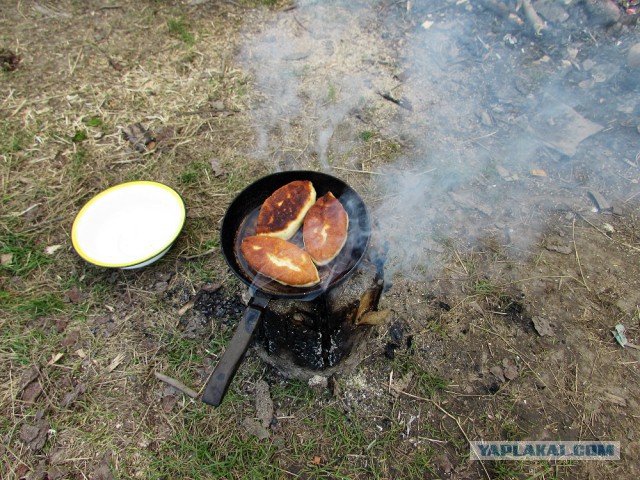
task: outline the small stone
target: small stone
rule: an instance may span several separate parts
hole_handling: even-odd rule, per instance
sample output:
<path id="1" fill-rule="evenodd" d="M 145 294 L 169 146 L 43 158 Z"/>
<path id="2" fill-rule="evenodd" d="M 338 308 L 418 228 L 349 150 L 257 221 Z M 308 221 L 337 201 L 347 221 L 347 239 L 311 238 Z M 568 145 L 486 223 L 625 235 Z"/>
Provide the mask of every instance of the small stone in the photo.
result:
<path id="1" fill-rule="evenodd" d="M 627 55 L 627 66 L 632 69 L 640 69 L 640 43 L 637 43 L 630 48 Z"/>
<path id="2" fill-rule="evenodd" d="M 308 380 L 308 385 L 311 387 L 315 389 L 322 389 L 327 388 L 328 384 L 328 378 L 320 375 L 315 375 Z"/>

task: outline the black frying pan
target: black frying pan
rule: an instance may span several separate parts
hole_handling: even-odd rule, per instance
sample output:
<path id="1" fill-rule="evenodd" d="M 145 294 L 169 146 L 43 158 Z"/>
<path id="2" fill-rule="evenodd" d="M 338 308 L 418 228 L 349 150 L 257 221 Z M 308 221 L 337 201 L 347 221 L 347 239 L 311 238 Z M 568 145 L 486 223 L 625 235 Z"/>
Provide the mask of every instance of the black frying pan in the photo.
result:
<path id="1" fill-rule="evenodd" d="M 271 299 L 297 299 L 307 301 L 312 300 L 334 287 L 351 275 L 364 256 L 369 242 L 371 226 L 366 206 L 358 194 L 344 182 L 324 173 L 309 171 L 289 171 L 270 175 L 260 179 L 244 189 L 231 203 L 224 216 L 221 229 L 221 244 L 223 254 L 230 268 L 239 279 L 250 287 L 252 297 L 242 319 L 221 359 L 208 380 L 202 399 L 206 403 L 217 407 L 221 403 L 243 357 L 265 309 Z M 317 268 L 322 282 L 312 287 L 297 288 L 283 285 L 260 274 L 247 265 L 240 253 L 239 248 L 243 238 L 254 234 L 257 217 L 261 205 L 275 190 L 295 180 L 310 180 L 314 186 L 318 199 L 330 191 L 341 202 L 349 217 L 348 237 L 345 245 L 338 256 L 329 265 Z M 303 248 L 301 230 L 290 241 Z"/>

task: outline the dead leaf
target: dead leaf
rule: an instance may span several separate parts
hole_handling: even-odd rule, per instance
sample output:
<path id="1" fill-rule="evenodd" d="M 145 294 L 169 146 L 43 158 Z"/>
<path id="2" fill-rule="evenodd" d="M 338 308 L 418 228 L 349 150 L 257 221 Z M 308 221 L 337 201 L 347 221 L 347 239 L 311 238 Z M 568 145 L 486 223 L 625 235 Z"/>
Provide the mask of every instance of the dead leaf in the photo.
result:
<path id="1" fill-rule="evenodd" d="M 19 385 L 18 391 L 21 391 L 28 386 L 28 385 L 39 377 L 39 372 L 38 368 L 34 365 L 29 368 L 22 373 Z"/>
<path id="2" fill-rule="evenodd" d="M 387 309 L 379 311 L 373 311 L 364 313 L 356 322 L 356 325 L 380 325 L 385 323 L 389 319 L 391 314 L 391 310 Z"/>
<path id="3" fill-rule="evenodd" d="M 10 253 L 0 254 L 0 264 L 8 266 L 12 264 L 13 260 L 13 254 Z"/>
<path id="4" fill-rule="evenodd" d="M 540 336 L 555 336 L 554 332 L 548 320 L 542 317 L 534 316 L 532 319 L 533 324 L 535 329 Z"/>
<path id="5" fill-rule="evenodd" d="M 449 459 L 448 455 L 444 454 L 434 459 L 434 464 L 442 473 L 446 474 L 450 474 L 453 469 L 453 465 Z"/>
<path id="6" fill-rule="evenodd" d="M 21 400 L 23 400 L 27 406 L 33 406 L 43 391 L 39 381 L 34 381 L 28 385 L 23 391 L 21 395 Z"/>
<path id="7" fill-rule="evenodd" d="M 74 285 L 70 290 L 66 292 L 66 296 L 69 302 L 73 304 L 78 304 L 82 302 L 87 298 L 88 298 L 88 294 L 82 292 L 78 286 Z"/>
<path id="8" fill-rule="evenodd" d="M 490 368 L 490 373 L 494 375 L 501 383 L 505 383 L 506 381 L 502 367 L 498 366 L 493 366 L 495 367 Z"/>
<path id="9" fill-rule="evenodd" d="M 61 248 L 62 248 L 62 245 L 58 244 L 59 245 L 52 245 L 48 246 L 44 249 L 44 253 L 47 255 L 52 255 Z"/>
<path id="10" fill-rule="evenodd" d="M 413 372 L 409 372 L 398 380 L 390 379 L 390 387 L 391 393 L 394 397 L 398 397 L 407 388 L 411 381 L 413 377 Z"/>
<path id="11" fill-rule="evenodd" d="M 87 385 L 84 383 L 78 383 L 75 387 L 71 392 L 66 393 L 60 405 L 62 408 L 66 408 L 76 401 L 77 397 L 81 394 L 86 392 Z"/>
<path id="12" fill-rule="evenodd" d="M 24 425 L 21 430 L 20 435 L 20 440 L 31 448 L 35 452 L 41 451 L 46 442 L 50 426 L 45 420 L 40 420 L 34 425 Z"/>
<path id="13" fill-rule="evenodd" d="M 320 456 L 314 456 L 311 462 L 312 464 L 316 465 L 320 465 L 322 460 Z"/>
<path id="14" fill-rule="evenodd" d="M 222 166 L 217 158 L 213 157 L 210 158 L 210 163 L 214 177 L 215 177 L 219 178 L 227 175 L 227 171 Z"/>
<path id="15" fill-rule="evenodd" d="M 88 477 L 92 480 L 115 480 L 110 468 L 111 460 L 111 454 L 107 452 L 104 456 L 99 465 Z"/>
<path id="16" fill-rule="evenodd" d="M 130 142 L 138 153 L 145 153 L 154 149 L 156 145 L 156 140 L 149 130 L 148 130 L 139 122 L 125 127 L 122 131 L 124 138 Z"/>

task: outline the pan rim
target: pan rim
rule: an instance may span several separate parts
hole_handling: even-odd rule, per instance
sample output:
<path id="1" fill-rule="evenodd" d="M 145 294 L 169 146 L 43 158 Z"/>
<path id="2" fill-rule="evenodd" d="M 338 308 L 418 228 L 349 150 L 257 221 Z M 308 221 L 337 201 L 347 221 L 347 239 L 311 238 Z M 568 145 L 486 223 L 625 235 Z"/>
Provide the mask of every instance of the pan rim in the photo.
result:
<path id="1" fill-rule="evenodd" d="M 339 178 L 324 172 L 309 170 L 290 170 L 268 174 L 255 180 L 240 191 L 227 207 L 221 224 L 220 235 L 222 252 L 227 264 L 236 277 L 249 287 L 254 296 L 256 292 L 274 299 L 287 299 L 312 300 L 329 291 L 351 276 L 364 257 L 368 249 L 371 236 L 371 221 L 367 207 L 362 198 L 355 189 L 343 180 Z M 358 238 L 356 246 L 359 253 L 351 265 L 335 278 L 327 283 L 321 283 L 317 286 L 300 288 L 289 292 L 273 291 L 255 283 L 255 276 L 248 276 L 236 259 L 239 254 L 235 247 L 238 231 L 236 227 L 240 226 L 249 215 L 244 213 L 242 220 L 231 215 L 241 209 L 248 196 L 253 200 L 253 208 L 257 207 L 266 197 L 256 201 L 253 195 L 265 185 L 272 183 L 268 191 L 273 191 L 291 181 L 298 180 L 314 180 L 323 182 L 323 186 L 329 183 L 338 184 L 345 192 L 353 195 L 357 202 L 358 216 Z M 231 240 L 233 246 L 230 253 L 227 246 Z"/>

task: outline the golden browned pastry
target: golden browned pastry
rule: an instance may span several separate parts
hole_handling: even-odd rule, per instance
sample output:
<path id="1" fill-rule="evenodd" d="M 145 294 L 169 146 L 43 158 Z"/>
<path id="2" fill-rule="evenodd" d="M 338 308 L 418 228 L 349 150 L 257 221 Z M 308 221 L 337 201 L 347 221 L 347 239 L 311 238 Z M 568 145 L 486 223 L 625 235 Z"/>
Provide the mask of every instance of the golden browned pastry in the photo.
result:
<path id="1" fill-rule="evenodd" d="M 297 287 L 307 287 L 312 286 L 320 282 L 319 274 L 309 254 L 294 244 L 276 237 L 260 236 L 250 236 L 243 239 L 240 249 L 242 254 L 250 266 L 260 273 L 282 284 Z"/>
<path id="2" fill-rule="evenodd" d="M 321 266 L 329 263 L 339 254 L 346 242 L 349 218 L 346 210 L 330 191 L 318 200 L 308 212 L 304 220 L 303 235 L 305 248 L 316 264 Z"/>
<path id="3" fill-rule="evenodd" d="M 256 228 L 256 234 L 280 238 L 284 240 L 290 239 L 300 227 L 309 208 L 315 203 L 316 197 L 315 189 L 310 181 L 293 181 L 280 188 L 264 201 L 258 216 Z"/>

